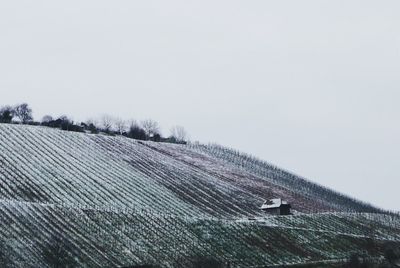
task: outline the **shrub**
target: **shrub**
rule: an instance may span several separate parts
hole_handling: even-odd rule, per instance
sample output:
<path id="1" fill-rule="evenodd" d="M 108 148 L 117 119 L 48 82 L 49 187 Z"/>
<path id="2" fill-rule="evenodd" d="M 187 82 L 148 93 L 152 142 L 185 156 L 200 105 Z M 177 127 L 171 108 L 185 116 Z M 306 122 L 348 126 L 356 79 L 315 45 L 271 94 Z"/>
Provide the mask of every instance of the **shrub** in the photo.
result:
<path id="1" fill-rule="evenodd" d="M 14 116 L 14 111 L 11 107 L 7 106 L 0 108 L 0 123 L 11 123 Z"/>
<path id="2" fill-rule="evenodd" d="M 140 140 L 146 140 L 147 138 L 147 136 L 144 130 L 139 125 L 135 124 L 131 126 L 127 134 L 127 137 Z"/>

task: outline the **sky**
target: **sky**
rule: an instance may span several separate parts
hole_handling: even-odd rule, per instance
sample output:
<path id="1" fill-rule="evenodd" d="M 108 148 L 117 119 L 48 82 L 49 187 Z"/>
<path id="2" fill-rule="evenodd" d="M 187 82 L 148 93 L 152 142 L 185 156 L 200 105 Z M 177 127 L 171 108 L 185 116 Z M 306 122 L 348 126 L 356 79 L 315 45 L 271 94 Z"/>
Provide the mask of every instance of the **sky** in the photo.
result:
<path id="1" fill-rule="evenodd" d="M 124 1 L 84 0 L 54 1 L 50 0 L 0 1 L 0 105 L 28 102 L 33 109 L 35 118 L 39 120 L 46 114 L 54 116 L 67 115 L 78 121 L 109 114 L 128 119 L 142 120 L 150 118 L 160 122 L 164 135 L 168 135 L 169 129 L 174 125 L 184 125 L 193 141 L 214 142 L 244 151 L 309 179 L 385 209 L 400 210 L 400 104 L 400 1 L 341 0 L 333 1 L 317 0 L 313 1 L 221 0 L 215 1 L 168 0 Z"/>

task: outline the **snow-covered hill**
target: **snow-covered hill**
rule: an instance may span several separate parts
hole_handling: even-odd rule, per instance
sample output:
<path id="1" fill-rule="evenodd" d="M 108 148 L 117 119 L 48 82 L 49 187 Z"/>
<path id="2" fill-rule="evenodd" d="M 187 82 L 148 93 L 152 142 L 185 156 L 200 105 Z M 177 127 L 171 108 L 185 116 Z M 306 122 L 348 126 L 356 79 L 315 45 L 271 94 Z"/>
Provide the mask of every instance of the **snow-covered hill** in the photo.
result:
<path id="1" fill-rule="evenodd" d="M 165 267 L 190 267 L 190 263 L 200 259 L 212 260 L 233 267 L 261 267 L 286 264 L 341 260 L 353 253 L 364 253 L 379 258 L 388 246 L 400 244 L 400 220 L 398 216 L 385 214 L 378 209 L 310 182 L 293 174 L 246 155 L 219 146 L 181 145 L 138 141 L 126 138 L 67 132 L 43 127 L 0 124 L 0 262 L 22 267 L 47 267 L 60 260 L 73 266 L 106 267 L 153 264 Z M 265 198 L 285 198 L 292 206 L 294 215 L 273 217 L 267 215 L 259 209 Z"/>

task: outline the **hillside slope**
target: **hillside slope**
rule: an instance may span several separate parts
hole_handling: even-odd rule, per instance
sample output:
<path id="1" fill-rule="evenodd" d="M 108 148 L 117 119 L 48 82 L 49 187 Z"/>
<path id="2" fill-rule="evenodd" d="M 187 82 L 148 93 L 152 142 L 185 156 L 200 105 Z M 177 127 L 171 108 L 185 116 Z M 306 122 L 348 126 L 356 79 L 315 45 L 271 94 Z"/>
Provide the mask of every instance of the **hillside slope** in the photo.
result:
<path id="1" fill-rule="evenodd" d="M 387 245 L 399 245 L 400 221 L 398 216 L 384 214 L 378 209 L 330 190 L 254 158 L 218 146 L 182 145 L 137 141 L 125 138 L 67 132 L 40 127 L 0 124 L 0 212 L 1 218 L 0 249 L 0 261 L 22 267 L 45 267 L 61 258 L 77 266 L 99 267 L 127 266 L 137 264 L 155 264 L 167 267 L 190 267 L 189 262 L 198 258 L 211 258 L 235 267 L 259 267 L 292 263 L 304 263 L 347 258 L 351 252 L 366 252 L 379 259 Z M 269 217 L 259 209 L 264 200 L 274 196 L 290 201 L 295 215 L 291 216 Z"/>

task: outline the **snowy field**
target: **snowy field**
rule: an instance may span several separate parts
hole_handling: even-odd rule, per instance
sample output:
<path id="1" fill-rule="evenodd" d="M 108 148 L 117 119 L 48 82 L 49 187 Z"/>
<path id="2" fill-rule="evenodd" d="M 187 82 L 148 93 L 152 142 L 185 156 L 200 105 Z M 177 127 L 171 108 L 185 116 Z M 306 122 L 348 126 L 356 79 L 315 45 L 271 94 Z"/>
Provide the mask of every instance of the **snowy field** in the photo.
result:
<path id="1" fill-rule="evenodd" d="M 386 246 L 400 245 L 400 217 L 386 213 L 376 208 L 325 188 L 255 158 L 216 145 L 181 145 L 138 141 L 125 138 L 67 132 L 43 127 L 0 124 L 0 264 L 13 263 L 12 267 L 51 267 L 50 263 L 62 259 L 73 266 L 108 267 L 148 264 L 155 264 L 165 267 L 189 267 L 190 260 L 203 257 L 231 264 L 231 267 L 260 267 L 311 262 L 343 260 L 353 253 L 366 254 L 380 259 Z M 294 215 L 271 217 L 261 211 L 260 207 L 266 198 L 281 198 L 291 203 Z"/>

